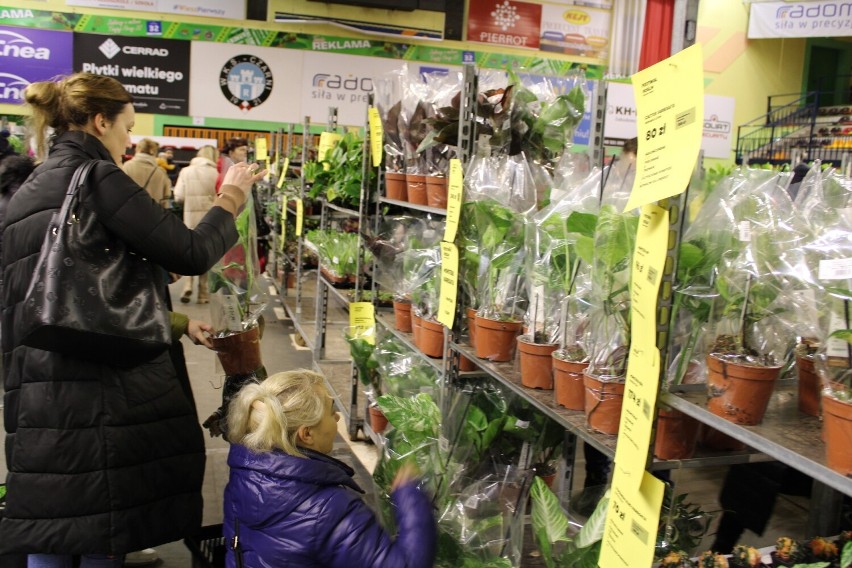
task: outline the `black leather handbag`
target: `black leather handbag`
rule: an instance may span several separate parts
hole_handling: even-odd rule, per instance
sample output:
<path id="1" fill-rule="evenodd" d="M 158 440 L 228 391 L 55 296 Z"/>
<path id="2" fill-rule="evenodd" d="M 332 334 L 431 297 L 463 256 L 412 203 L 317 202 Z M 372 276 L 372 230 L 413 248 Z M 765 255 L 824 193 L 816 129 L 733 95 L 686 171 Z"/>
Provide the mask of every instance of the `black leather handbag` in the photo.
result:
<path id="1" fill-rule="evenodd" d="M 88 161 L 79 166 L 73 176 L 60 211 L 51 220 L 17 323 L 22 345 L 62 353 L 78 358 L 117 364 L 132 363 L 152 358 L 167 349 L 171 343 L 170 317 L 160 291 L 166 287 L 160 280 L 159 268 L 128 249 L 125 243 L 108 232 L 93 212 L 81 206 L 79 193 L 96 161 Z"/>

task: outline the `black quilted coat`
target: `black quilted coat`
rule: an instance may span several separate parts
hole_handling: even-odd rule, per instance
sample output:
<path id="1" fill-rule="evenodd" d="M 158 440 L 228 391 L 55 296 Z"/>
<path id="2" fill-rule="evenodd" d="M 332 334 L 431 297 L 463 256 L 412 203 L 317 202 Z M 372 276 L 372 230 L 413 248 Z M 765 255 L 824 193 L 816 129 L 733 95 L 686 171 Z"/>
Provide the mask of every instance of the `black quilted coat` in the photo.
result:
<path id="1" fill-rule="evenodd" d="M 187 230 L 181 219 L 158 205 L 111 160 L 107 150 L 95 137 L 72 131 L 56 139 L 46 162 L 40 165 L 10 202 L 2 232 L 2 318 L 0 322 L 5 390 L 5 447 L 8 471 L 6 511 L 0 526 L 0 552 L 69 553 L 124 553 L 177 540 L 199 527 L 202 509 L 201 487 L 205 463 L 204 441 L 193 406 L 182 390 L 168 351 L 142 364 L 114 366 L 86 361 L 19 345 L 13 314 L 25 295 L 51 215 L 60 208 L 73 171 L 84 159 L 100 159 L 81 192 L 82 204 L 94 212 L 107 229 L 141 255 L 175 273 L 193 275 L 205 273 L 237 239 L 233 217 L 222 208 L 214 207 L 194 231 Z"/>

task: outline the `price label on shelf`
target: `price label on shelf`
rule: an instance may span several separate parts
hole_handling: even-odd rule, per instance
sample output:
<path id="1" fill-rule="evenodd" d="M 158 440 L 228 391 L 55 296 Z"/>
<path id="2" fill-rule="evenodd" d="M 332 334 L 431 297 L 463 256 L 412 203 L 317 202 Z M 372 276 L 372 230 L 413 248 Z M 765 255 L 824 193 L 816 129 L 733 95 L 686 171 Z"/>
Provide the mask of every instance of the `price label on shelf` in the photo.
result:
<path id="1" fill-rule="evenodd" d="M 367 302 L 352 302 L 349 307 L 351 332 L 354 337 L 364 340 L 371 344 L 375 344 L 375 315 L 373 303 Z"/>
<path id="2" fill-rule="evenodd" d="M 441 269 L 440 296 L 437 320 L 451 330 L 452 328 L 455 316 L 456 308 L 458 281 L 458 267 L 459 261 L 458 250 L 454 243 L 448 242 L 441 242 L 441 258 L 442 264 Z"/>
<path id="3" fill-rule="evenodd" d="M 461 163 L 460 159 L 451 159 L 449 168 L 448 189 L 447 216 L 443 240 L 446 242 L 454 242 L 456 237 L 461 213 L 463 190 L 463 175 Z"/>
<path id="4" fill-rule="evenodd" d="M 601 568 L 631 568 L 635 566 L 652 566 L 659 520 L 665 487 L 664 483 L 646 471 L 638 488 L 625 487 L 617 470 L 613 477 L 600 556 L 598 563 Z"/>
<path id="5" fill-rule="evenodd" d="M 370 139 L 372 162 L 373 167 L 379 167 L 382 161 L 383 143 L 383 129 L 378 109 L 371 106 L 368 111 L 368 118 L 370 133 Z"/>
<path id="6" fill-rule="evenodd" d="M 303 223 L 304 213 L 303 200 L 300 198 L 296 198 L 296 212 L 295 235 L 298 236 L 302 236 Z"/>
<path id="7" fill-rule="evenodd" d="M 259 137 L 255 139 L 255 161 L 268 161 L 268 156 L 267 139 L 264 137 Z"/>
<path id="8" fill-rule="evenodd" d="M 287 202 L 286 197 L 282 200 L 281 225 L 281 233 L 279 245 L 279 250 L 282 251 L 284 250 L 286 241 L 287 221 Z"/>
<path id="9" fill-rule="evenodd" d="M 703 58 L 700 44 L 696 44 L 664 60 L 631 76 L 636 104 L 638 151 L 634 184 L 625 210 L 630 210 L 683 192 L 687 187 L 699 153 L 703 134 L 704 98 Z"/>
<path id="10" fill-rule="evenodd" d="M 320 140 L 317 152 L 317 160 L 321 162 L 325 160 L 328 152 L 334 149 L 334 148 L 341 139 L 343 135 L 333 132 L 322 132 L 320 136 Z M 323 164 L 323 169 L 328 170 L 329 168 L 329 164 Z"/>
<path id="11" fill-rule="evenodd" d="M 284 158 L 279 178 L 278 179 L 277 187 L 280 189 L 283 187 L 289 167 L 289 158 Z"/>

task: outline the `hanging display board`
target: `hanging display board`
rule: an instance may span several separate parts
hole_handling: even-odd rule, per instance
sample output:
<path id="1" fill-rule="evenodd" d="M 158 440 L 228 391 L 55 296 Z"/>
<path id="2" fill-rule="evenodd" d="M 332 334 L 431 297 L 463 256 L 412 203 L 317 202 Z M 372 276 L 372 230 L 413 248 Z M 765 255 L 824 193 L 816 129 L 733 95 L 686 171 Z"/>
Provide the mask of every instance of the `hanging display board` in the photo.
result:
<path id="1" fill-rule="evenodd" d="M 777 0 L 774 1 L 751 2 L 747 38 L 752 39 L 769 38 L 837 37 L 852 36 L 852 10 L 849 3 L 832 0 L 812 0 L 794 3 L 786 1 Z"/>
<path id="2" fill-rule="evenodd" d="M 74 65 L 72 58 L 73 33 L 0 26 L 0 42 L 3 46 L 2 56 L 3 66 L 0 72 L 0 103 L 23 104 L 23 93 L 27 86 L 34 82 L 48 80 L 58 75 L 66 75 L 72 72 Z"/>

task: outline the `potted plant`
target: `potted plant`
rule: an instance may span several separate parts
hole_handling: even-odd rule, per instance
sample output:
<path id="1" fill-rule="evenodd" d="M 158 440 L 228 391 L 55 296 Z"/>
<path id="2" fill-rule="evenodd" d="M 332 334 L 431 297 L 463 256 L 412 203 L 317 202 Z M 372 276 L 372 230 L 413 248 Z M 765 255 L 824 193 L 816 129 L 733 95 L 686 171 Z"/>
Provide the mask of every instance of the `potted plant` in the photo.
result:
<path id="1" fill-rule="evenodd" d="M 344 336 L 350 348 L 350 353 L 360 381 L 367 388 L 365 394 L 370 402 L 368 410 L 372 431 L 381 434 L 387 425 L 387 420 L 376 402 L 382 395 L 382 380 L 378 370 L 379 364 L 374 355 L 375 345 L 373 335 L 374 329 L 363 330 L 359 328 L 346 327 L 344 331 Z"/>
<path id="2" fill-rule="evenodd" d="M 462 84 L 462 75 L 459 71 L 452 73 L 429 73 L 425 75 L 427 98 L 430 104 L 429 117 L 425 120 L 428 130 L 416 151 L 425 157 L 424 163 L 426 176 L 427 204 L 432 207 L 446 208 L 448 191 L 448 173 L 450 160 L 458 156 L 457 146 L 458 140 L 457 134 L 460 115 L 460 100 Z M 448 137 L 452 131 L 456 131 L 456 139 Z"/>
<path id="3" fill-rule="evenodd" d="M 400 129 L 400 125 L 403 94 L 407 80 L 407 67 L 404 66 L 374 79 L 375 104 L 380 116 L 383 128 L 384 142 L 383 150 L 385 171 L 384 175 L 386 194 L 388 198 L 407 201 L 407 194 L 405 180 L 405 152 Z"/>
<path id="4" fill-rule="evenodd" d="M 428 92 L 426 86 L 419 77 L 415 78 L 411 77 L 405 83 L 399 120 L 399 131 L 404 151 L 407 195 L 409 202 L 420 205 L 427 205 L 426 181 L 427 167 L 423 153 L 418 150 L 428 131 L 429 127 L 426 121 L 429 114 Z"/>
<path id="5" fill-rule="evenodd" d="M 324 196 L 329 202 L 338 202 L 346 206 L 357 208 L 360 200 L 361 190 L 364 184 L 363 175 L 363 136 L 358 131 L 347 131 L 330 151 L 319 162 L 310 162 L 306 167 L 305 175 L 312 183 L 307 195 L 314 200 Z M 375 172 L 373 168 L 369 168 L 370 179 L 366 180 L 366 187 L 372 187 L 375 179 Z"/>
<path id="6" fill-rule="evenodd" d="M 714 515 L 703 510 L 700 506 L 686 501 L 687 493 L 676 495 L 670 486 L 666 487 L 656 540 L 655 557 L 660 558 L 671 552 L 676 551 L 684 552 L 688 556 L 694 555 L 700 547 L 703 538 L 708 534 Z"/>
<path id="7" fill-rule="evenodd" d="M 208 275 L 211 304 L 212 325 L 215 331 L 210 339 L 227 376 L 249 374 L 261 368 L 260 343 L 261 328 L 259 321 L 269 299 L 259 283 L 260 269 L 257 250 L 257 232 L 253 206 L 250 199 L 236 219 L 238 241 L 210 270 Z"/>

